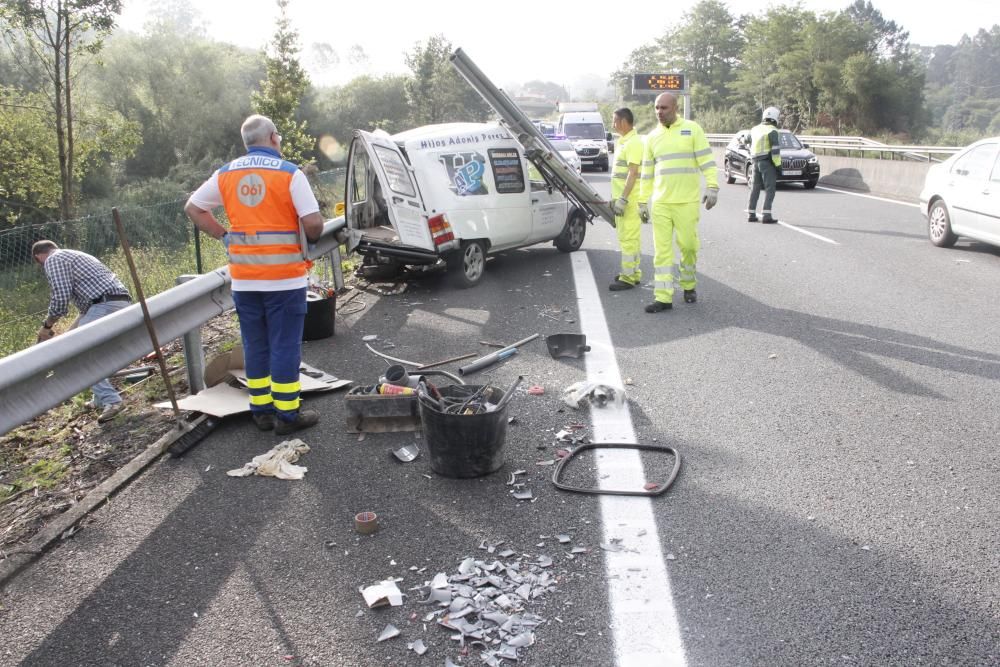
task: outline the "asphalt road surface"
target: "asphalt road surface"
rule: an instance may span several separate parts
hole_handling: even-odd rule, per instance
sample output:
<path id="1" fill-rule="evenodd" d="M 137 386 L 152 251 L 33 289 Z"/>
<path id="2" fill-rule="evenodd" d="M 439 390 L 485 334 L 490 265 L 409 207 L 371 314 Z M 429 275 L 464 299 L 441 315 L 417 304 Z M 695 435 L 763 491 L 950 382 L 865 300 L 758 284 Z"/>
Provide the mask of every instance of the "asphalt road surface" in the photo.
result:
<path id="1" fill-rule="evenodd" d="M 602 220 L 590 227 L 582 252 L 566 255 L 545 244 L 492 258 L 481 286 L 455 291 L 440 274 L 413 281 L 402 295 L 358 296 L 365 308 L 337 319 L 335 337 L 304 344 L 305 361 L 358 384 L 372 384 L 387 364 L 364 348 L 363 335 L 379 336 L 372 345 L 396 357 L 426 362 L 490 350 L 479 341 L 513 342 L 532 334 L 585 333 L 592 348 L 582 359 L 552 359 L 540 338 L 503 363 L 465 379 L 506 388 L 520 373 L 526 379 L 511 402 L 502 469 L 475 479 L 451 479 L 432 472 L 426 442 L 411 433 L 368 434 L 363 440 L 346 431 L 344 392 L 308 397 L 324 421 L 300 436 L 312 449 L 299 461 L 309 469 L 301 482 L 225 475 L 281 440 L 256 431 L 247 418 L 232 418 L 183 458 L 161 460 L 91 517 L 80 531 L 12 580 L 0 597 L 0 663 L 34 665 L 446 665 L 477 665 L 497 645 L 478 642 L 437 624 L 421 587 L 443 572 L 454 580 L 466 558 L 512 566 L 490 572 L 547 572 L 552 580 L 511 606 L 542 618 L 517 665 L 994 665 L 1000 663 L 1000 537 L 997 527 L 1000 358 L 995 340 L 1000 251 L 965 240 L 949 251 L 931 246 L 917 207 L 826 190 L 780 189 L 774 207 L 781 226 L 745 223 L 746 186 L 723 184 L 718 207 L 702 215 L 697 304 L 646 315 L 651 286 L 615 293 L 606 290 L 619 265 L 614 231 Z M 551 484 L 557 433 L 575 423 L 588 439 L 671 446 L 683 457 L 675 485 L 656 498 L 569 493 Z M 584 455 L 569 471 L 576 482 L 635 490 L 667 479 L 674 459 L 666 453 L 616 450 Z M 561 401 L 564 388 L 582 380 L 624 387 L 628 402 L 574 411 Z M 358 589 L 395 577 L 405 597 L 402 606 L 368 609 Z M 354 532 L 353 515 L 366 510 L 378 513 L 382 528 L 370 537 Z M 643 226 L 643 283 L 652 280 L 652 228 Z M 388 452 L 415 443 L 423 452 L 413 463 L 398 463 Z M 534 500 L 517 500 L 507 482 L 516 470 Z M 390 622 L 401 636 L 376 642 Z M 607 193 L 607 174 L 587 176 Z M 418 639 L 429 649 L 421 656 L 407 646 Z"/>

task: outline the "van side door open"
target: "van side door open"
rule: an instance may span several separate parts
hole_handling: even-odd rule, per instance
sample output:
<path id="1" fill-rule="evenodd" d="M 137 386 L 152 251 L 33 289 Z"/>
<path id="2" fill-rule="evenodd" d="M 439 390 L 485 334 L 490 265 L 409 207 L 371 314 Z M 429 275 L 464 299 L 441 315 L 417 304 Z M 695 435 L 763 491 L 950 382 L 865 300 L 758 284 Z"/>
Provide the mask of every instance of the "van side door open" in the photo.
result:
<path id="1" fill-rule="evenodd" d="M 348 251 L 354 250 L 364 238 L 386 243 L 392 242 L 431 251 L 435 248 L 427 222 L 423 201 L 406 159 L 391 139 L 356 129 L 349 151 L 345 198 L 345 212 L 349 233 Z"/>

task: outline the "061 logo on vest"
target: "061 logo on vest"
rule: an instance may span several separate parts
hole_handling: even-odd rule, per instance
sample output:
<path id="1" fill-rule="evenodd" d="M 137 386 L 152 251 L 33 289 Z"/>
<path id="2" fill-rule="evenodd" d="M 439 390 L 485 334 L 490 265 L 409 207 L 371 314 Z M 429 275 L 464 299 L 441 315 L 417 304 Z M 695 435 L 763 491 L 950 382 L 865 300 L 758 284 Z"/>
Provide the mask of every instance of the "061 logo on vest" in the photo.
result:
<path id="1" fill-rule="evenodd" d="M 260 175 L 251 173 L 246 175 L 240 179 L 237 188 L 237 197 L 242 204 L 248 207 L 255 207 L 263 201 L 266 191 L 265 183 L 263 179 Z"/>

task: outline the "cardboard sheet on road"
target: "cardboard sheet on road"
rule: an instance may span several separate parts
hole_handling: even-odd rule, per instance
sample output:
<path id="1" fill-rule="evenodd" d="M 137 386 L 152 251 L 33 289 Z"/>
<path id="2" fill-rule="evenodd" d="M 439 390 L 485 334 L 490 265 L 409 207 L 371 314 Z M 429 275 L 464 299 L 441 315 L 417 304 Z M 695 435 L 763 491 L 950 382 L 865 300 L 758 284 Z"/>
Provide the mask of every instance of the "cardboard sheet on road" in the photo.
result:
<path id="1" fill-rule="evenodd" d="M 231 386 L 223 382 L 207 388 L 199 393 L 178 400 L 179 409 L 194 411 L 218 417 L 223 417 L 249 411 L 248 393 L 245 388 L 247 384 L 245 368 L 231 368 L 228 372 L 242 384 L 243 388 Z M 340 379 L 305 363 L 301 363 L 299 377 L 302 393 L 331 391 L 351 385 L 353 381 Z M 168 409 L 172 407 L 169 401 L 154 404 L 154 407 Z"/>

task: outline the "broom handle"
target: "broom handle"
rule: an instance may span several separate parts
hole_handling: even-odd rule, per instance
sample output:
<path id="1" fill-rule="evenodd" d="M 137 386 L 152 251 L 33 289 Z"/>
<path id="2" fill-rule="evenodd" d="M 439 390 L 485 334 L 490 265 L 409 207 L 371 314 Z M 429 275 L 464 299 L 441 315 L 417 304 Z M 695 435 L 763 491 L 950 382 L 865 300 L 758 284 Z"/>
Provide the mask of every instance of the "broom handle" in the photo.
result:
<path id="1" fill-rule="evenodd" d="M 122 222 L 116 206 L 112 211 L 112 216 L 127 262 L 140 305 L 142 309 L 144 319 L 166 387 L 175 417 L 180 418 L 180 412 L 166 365 L 148 309 L 137 271 L 131 253 L 130 248 Z"/>

